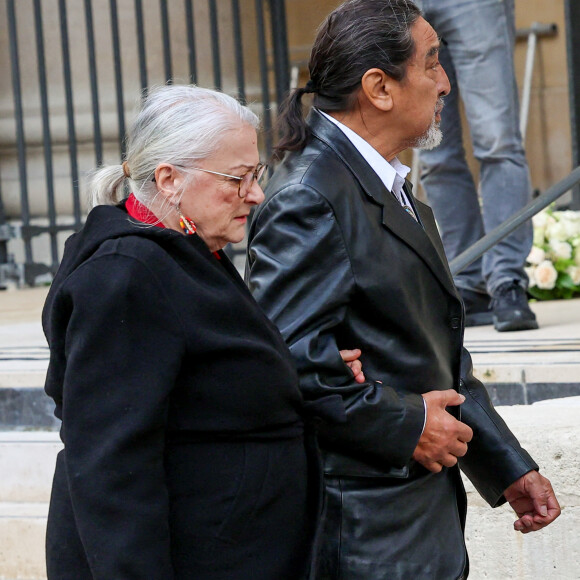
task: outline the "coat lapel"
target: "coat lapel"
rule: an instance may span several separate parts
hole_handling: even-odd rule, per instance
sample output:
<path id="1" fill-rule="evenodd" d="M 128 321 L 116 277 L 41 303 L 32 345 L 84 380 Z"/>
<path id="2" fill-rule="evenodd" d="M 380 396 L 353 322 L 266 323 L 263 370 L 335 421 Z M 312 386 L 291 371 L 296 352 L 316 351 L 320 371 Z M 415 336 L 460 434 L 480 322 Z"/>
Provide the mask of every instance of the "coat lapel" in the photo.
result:
<path id="1" fill-rule="evenodd" d="M 405 190 L 414 207 L 420 223 L 407 214 L 393 194 L 388 191 L 378 176 L 338 127 L 326 119 L 314 108 L 310 114 L 308 121 L 314 135 L 327 144 L 342 160 L 350 169 L 358 180 L 366 195 L 375 203 L 382 206 L 382 225 L 415 251 L 441 283 L 452 295 L 456 296 L 455 287 L 431 209 L 414 198 L 411 192 L 411 184 L 407 182 Z"/>

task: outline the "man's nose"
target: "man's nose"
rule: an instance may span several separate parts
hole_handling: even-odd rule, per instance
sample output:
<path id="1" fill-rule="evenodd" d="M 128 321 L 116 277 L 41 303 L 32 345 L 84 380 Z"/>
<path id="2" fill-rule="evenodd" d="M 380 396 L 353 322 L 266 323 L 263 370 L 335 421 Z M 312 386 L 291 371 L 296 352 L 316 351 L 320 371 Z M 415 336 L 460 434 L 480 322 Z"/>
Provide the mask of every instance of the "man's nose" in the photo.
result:
<path id="1" fill-rule="evenodd" d="M 441 65 L 440 69 L 441 73 L 439 81 L 439 97 L 443 97 L 449 94 L 451 89 L 449 80 L 447 75 L 443 67 Z"/>

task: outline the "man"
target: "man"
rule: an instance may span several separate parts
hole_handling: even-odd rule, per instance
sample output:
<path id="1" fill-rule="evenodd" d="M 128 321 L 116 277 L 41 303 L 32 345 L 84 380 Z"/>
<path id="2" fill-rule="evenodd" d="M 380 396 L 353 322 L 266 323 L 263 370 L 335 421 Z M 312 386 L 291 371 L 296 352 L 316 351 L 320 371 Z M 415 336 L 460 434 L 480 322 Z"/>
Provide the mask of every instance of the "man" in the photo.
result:
<path id="1" fill-rule="evenodd" d="M 514 0 L 418 0 L 426 18 L 445 40 L 439 59 L 449 77 L 452 89 L 442 119 L 443 141 L 437 148 L 421 153 L 423 169 L 422 182 L 435 215 L 448 259 L 454 258 L 529 202 L 531 189 L 528 168 L 519 127 L 518 96 L 513 57 L 515 32 Z M 498 331 L 538 329 L 536 318 L 528 305 L 526 294 L 528 280 L 524 270 L 525 261 L 532 245 L 532 224 L 528 222 L 499 242 L 479 259 L 457 275 L 455 281 L 466 307 L 466 325 L 493 324 Z M 476 187 L 465 157 L 457 87 L 461 89 L 461 97 L 469 125 L 474 154 L 480 164 L 481 207 Z"/>
<path id="2" fill-rule="evenodd" d="M 557 517 L 560 508 L 549 483 L 494 410 L 482 384 L 472 377 L 470 356 L 462 348 L 464 311 L 451 277 L 430 209 L 413 198 L 396 155 L 408 146 L 433 146 L 440 138 L 438 126 L 442 103 L 450 85 L 438 61 L 439 39 L 413 3 L 407 0 L 352 0 L 338 7 L 322 25 L 311 53 L 309 83 L 292 95 L 282 119 L 286 129 L 279 148 L 290 151 L 268 184 L 266 201 L 257 211 L 249 234 L 248 281 L 255 297 L 281 331 L 294 354 L 306 403 L 318 420 L 319 441 L 323 453 L 327 506 L 320 543 L 319 579 L 447 580 L 466 577 L 468 570 L 463 533 L 466 505 L 457 460 L 491 506 L 509 501 L 519 515 L 514 528 L 524 532 L 540 529 Z M 340 348 L 360 348 L 365 381 L 359 384 L 340 358 Z M 315 105 L 306 123 L 301 116 L 301 97 L 312 91 Z"/>

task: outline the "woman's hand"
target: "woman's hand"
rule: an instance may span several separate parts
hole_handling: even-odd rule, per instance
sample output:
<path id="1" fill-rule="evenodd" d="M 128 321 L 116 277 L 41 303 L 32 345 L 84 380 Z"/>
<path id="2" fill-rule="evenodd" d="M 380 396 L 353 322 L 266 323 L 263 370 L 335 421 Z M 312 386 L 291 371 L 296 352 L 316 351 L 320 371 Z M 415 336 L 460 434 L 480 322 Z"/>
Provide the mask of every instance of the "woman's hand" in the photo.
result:
<path id="1" fill-rule="evenodd" d="M 344 349 L 346 350 L 340 350 L 340 354 L 343 360 L 346 364 L 351 370 L 353 374 L 354 378 L 357 383 L 362 383 L 366 381 L 364 374 L 362 370 L 362 364 L 359 358 L 362 353 L 360 349 L 354 349 L 350 350 Z"/>

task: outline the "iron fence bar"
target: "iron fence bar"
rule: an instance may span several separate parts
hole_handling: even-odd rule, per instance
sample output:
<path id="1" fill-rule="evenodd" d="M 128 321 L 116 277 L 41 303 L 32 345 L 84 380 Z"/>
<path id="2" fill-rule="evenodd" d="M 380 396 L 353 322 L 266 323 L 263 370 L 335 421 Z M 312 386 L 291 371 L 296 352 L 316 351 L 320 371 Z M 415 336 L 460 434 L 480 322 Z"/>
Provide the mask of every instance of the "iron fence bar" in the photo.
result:
<path id="1" fill-rule="evenodd" d="M 286 97 L 289 91 L 290 83 L 289 58 L 286 18 L 285 0 L 270 0 L 271 29 L 275 76 L 276 98 L 278 108 Z"/>
<path id="2" fill-rule="evenodd" d="M 568 176 L 548 189 L 541 195 L 530 202 L 523 208 L 483 237 L 469 248 L 453 259 L 450 263 L 450 267 L 453 277 L 480 257 L 488 250 L 526 221 L 560 197 L 580 182 L 580 166 L 574 169 Z"/>
<path id="3" fill-rule="evenodd" d="M 218 18 L 216 0 L 208 0 L 210 24 L 212 58 L 214 81 L 214 86 L 217 90 L 221 90 L 222 85 L 219 43 L 219 33 Z"/>
<path id="4" fill-rule="evenodd" d="M 145 34 L 143 12 L 142 0 L 135 0 L 135 13 L 136 31 L 138 50 L 139 67 L 141 88 L 143 93 L 145 93 L 148 85 L 148 80 L 146 60 L 146 53 Z"/>
<path id="5" fill-rule="evenodd" d="M 21 220 L 23 225 L 29 225 L 30 221 L 30 215 L 28 185 L 26 162 L 26 148 L 23 115 L 20 70 L 18 48 L 17 25 L 14 0 L 7 0 L 7 11 L 8 29 L 11 64 L 11 71 L 15 114 L 16 136 L 20 186 Z M 26 264 L 32 263 L 32 254 L 31 239 L 27 236 L 23 236 L 25 259 Z"/>
<path id="6" fill-rule="evenodd" d="M 262 120 L 264 129 L 264 139 L 267 158 L 271 157 L 273 148 L 272 141 L 272 123 L 270 105 L 268 70 L 265 29 L 263 11 L 263 0 L 255 0 L 256 22 L 258 46 L 259 65 L 260 71 L 262 100 L 263 108 Z"/>
<path id="7" fill-rule="evenodd" d="M 97 78 L 97 72 L 94 31 L 92 8 L 92 4 L 91 0 L 84 0 L 85 14 L 85 19 L 87 39 L 87 46 L 89 65 L 89 72 L 91 91 L 93 121 L 94 141 L 96 162 L 97 166 L 102 165 L 103 159 L 103 149 L 100 119 L 99 104 L 99 98 Z"/>
<path id="8" fill-rule="evenodd" d="M 162 39 L 164 63 L 165 79 L 167 83 L 172 83 L 172 62 L 170 38 L 168 5 L 166 0 L 161 0 L 160 5 L 161 19 Z"/>
<path id="9" fill-rule="evenodd" d="M 573 166 L 580 165 L 580 32 L 577 24 L 580 20 L 580 3 L 576 0 L 566 0 L 565 9 L 566 34 L 569 94 L 572 140 L 572 160 Z M 572 192 L 572 205 L 573 209 L 580 210 L 580 186 L 577 185 Z"/>
<path id="10" fill-rule="evenodd" d="M 3 235 L 3 232 L 6 228 L 6 215 L 4 209 L 2 190 L 2 181 L 0 175 L 0 290 L 4 290 L 6 287 L 4 283 L 6 277 L 4 271 L 8 266 L 8 243 L 9 235 Z"/>
<path id="11" fill-rule="evenodd" d="M 188 56 L 190 76 L 190 82 L 196 84 L 197 82 L 197 66 L 196 61 L 197 59 L 195 41 L 194 18 L 192 0 L 185 0 L 186 23 L 186 27 L 188 47 Z"/>
<path id="12" fill-rule="evenodd" d="M 33 1 L 37 57 L 38 78 L 40 94 L 43 135 L 43 145 L 46 179 L 48 217 L 49 223 L 48 232 L 50 240 L 51 264 L 52 271 L 56 272 L 58 265 L 58 253 L 57 238 L 55 229 L 56 223 L 56 216 L 52 146 L 48 101 L 48 93 L 46 73 L 45 50 L 41 7 L 40 0 Z"/>
<path id="13" fill-rule="evenodd" d="M 125 133 L 124 96 L 122 74 L 121 51 L 120 47 L 119 24 L 118 17 L 117 0 L 110 0 L 111 26 L 115 80 L 117 108 L 118 124 L 118 134 L 120 155 L 121 159 L 124 157 L 125 147 L 124 137 Z"/>
<path id="14" fill-rule="evenodd" d="M 61 37 L 61 47 L 63 66 L 63 73 L 65 93 L 68 139 L 69 152 L 73 198 L 73 206 L 74 228 L 79 229 L 81 225 L 81 214 L 79 184 L 78 159 L 77 143 L 74 116 L 74 105 L 72 87 L 72 81 L 69 44 L 66 0 L 59 0 L 59 18 Z"/>
<path id="15" fill-rule="evenodd" d="M 241 18 L 240 13 L 239 0 L 232 0 L 232 13 L 234 48 L 234 52 L 236 67 L 236 73 L 238 92 L 237 96 L 240 101 L 245 104 L 246 102 L 246 96 L 244 76 L 244 63 L 243 52 L 242 35 Z"/>

